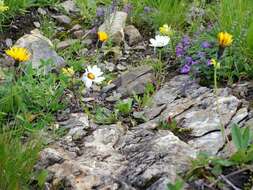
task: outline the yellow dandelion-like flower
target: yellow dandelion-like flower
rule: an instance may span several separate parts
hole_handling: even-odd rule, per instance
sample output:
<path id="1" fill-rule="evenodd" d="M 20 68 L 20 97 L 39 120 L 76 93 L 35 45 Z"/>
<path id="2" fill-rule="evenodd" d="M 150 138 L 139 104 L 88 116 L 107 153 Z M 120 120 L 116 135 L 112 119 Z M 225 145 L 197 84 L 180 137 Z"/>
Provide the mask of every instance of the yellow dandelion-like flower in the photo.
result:
<path id="1" fill-rule="evenodd" d="M 171 27 L 166 24 L 163 25 L 163 26 L 159 28 L 160 33 L 164 35 L 171 36 L 173 35 L 173 31 L 172 31 Z"/>
<path id="2" fill-rule="evenodd" d="M 220 62 L 218 62 L 214 59 L 211 59 L 211 65 L 212 65 L 217 69 L 221 68 L 220 67 Z"/>
<path id="3" fill-rule="evenodd" d="M 68 67 L 70 68 L 62 68 L 62 73 L 67 76 L 70 77 L 72 77 L 74 74 L 75 73 L 73 67 Z"/>
<path id="4" fill-rule="evenodd" d="M 0 0 L 0 13 L 3 12 L 7 11 L 9 8 L 9 7 L 5 5 L 3 0 Z"/>
<path id="5" fill-rule="evenodd" d="M 108 40 L 109 38 L 108 34 L 105 32 L 98 32 L 97 35 L 98 33 L 98 37 L 99 41 L 104 42 Z"/>
<path id="6" fill-rule="evenodd" d="M 233 40 L 233 36 L 230 34 L 226 32 L 220 32 L 218 35 L 218 41 L 220 46 L 224 48 L 230 46 L 232 44 Z"/>
<path id="7" fill-rule="evenodd" d="M 28 49 L 21 47 L 19 47 L 15 46 L 5 51 L 6 54 L 11 57 L 16 61 L 20 62 L 24 62 L 29 60 L 31 56 L 30 51 L 29 53 Z"/>

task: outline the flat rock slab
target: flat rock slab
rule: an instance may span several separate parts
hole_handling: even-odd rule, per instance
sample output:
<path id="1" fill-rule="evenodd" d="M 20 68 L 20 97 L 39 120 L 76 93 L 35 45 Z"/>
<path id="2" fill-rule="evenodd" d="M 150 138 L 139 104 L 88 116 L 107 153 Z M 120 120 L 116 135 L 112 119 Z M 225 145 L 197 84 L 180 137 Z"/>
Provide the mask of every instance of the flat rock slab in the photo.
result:
<path id="1" fill-rule="evenodd" d="M 192 131 L 191 135 L 196 137 L 188 143 L 199 152 L 204 151 L 212 155 L 217 154 L 220 149 L 224 146 L 224 136 L 223 138 L 220 131 L 222 126 L 228 127 L 233 123 L 243 122 L 249 114 L 247 104 L 242 105 L 243 101 L 232 95 L 232 91 L 229 88 L 219 89 L 216 96 L 212 90 L 201 86 L 187 75 L 180 75 L 173 78 L 162 87 L 153 97 L 153 104 L 151 107 L 144 109 L 144 114 L 147 120 L 151 120 L 145 125 L 148 128 L 154 128 L 161 121 L 165 121 L 170 117 L 176 119 L 180 127 L 183 128 L 191 129 Z M 160 111 L 162 107 L 164 111 Z M 159 111 L 159 114 L 154 111 Z"/>
<path id="2" fill-rule="evenodd" d="M 129 129 L 120 124 L 90 127 L 92 124 L 85 114 L 76 114 L 68 120 L 72 122 L 64 122 L 64 125 L 70 125 L 71 129 L 68 134 L 59 141 L 43 151 L 37 168 L 46 168 L 50 173 L 47 184 L 50 189 L 56 189 L 62 184 L 64 188 L 72 190 L 99 189 L 132 190 L 146 189 L 149 190 L 166 190 L 167 184 L 175 181 L 178 174 L 186 172 L 190 166 L 190 161 L 195 158 L 198 152 L 206 152 L 211 155 L 215 155 L 219 154 L 221 149 L 226 146 L 220 128 L 221 124 L 228 128 L 234 122 L 240 121 L 242 123 L 246 123 L 245 119 L 249 115 L 247 107 L 248 104 L 232 95 L 229 88 L 219 89 L 216 96 L 211 89 L 206 88 L 199 85 L 188 76 L 184 75 L 180 75 L 175 77 L 165 84 L 153 97 L 153 104 L 142 112 L 148 121 L 142 124 Z M 142 92 L 146 83 L 150 78 L 151 70 L 149 67 L 139 67 L 122 75 L 122 77 L 115 82 L 119 92 L 125 95 L 130 95 L 136 89 L 143 89 L 138 92 Z M 158 123 L 168 118 L 169 116 L 177 120 L 179 127 L 192 129 L 193 138 L 187 142 L 183 142 L 169 130 L 159 130 Z M 141 78 L 148 74 L 148 77 Z"/>

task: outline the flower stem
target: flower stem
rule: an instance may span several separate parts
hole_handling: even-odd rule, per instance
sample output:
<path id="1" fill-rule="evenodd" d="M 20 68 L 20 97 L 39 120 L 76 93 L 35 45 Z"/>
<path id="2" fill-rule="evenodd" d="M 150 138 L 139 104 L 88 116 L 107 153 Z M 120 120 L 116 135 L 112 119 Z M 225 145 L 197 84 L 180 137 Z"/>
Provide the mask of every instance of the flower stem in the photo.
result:
<path id="1" fill-rule="evenodd" d="M 215 66 L 214 69 L 214 93 L 216 100 L 217 112 L 220 117 L 221 117 L 221 113 L 219 107 L 219 103 L 218 96 L 217 91 L 218 93 L 217 78 L 217 66 Z M 225 126 L 221 119 L 220 118 L 221 130 L 224 141 L 225 144 L 227 140 L 227 143 L 229 143 L 229 139 L 225 132 Z"/>

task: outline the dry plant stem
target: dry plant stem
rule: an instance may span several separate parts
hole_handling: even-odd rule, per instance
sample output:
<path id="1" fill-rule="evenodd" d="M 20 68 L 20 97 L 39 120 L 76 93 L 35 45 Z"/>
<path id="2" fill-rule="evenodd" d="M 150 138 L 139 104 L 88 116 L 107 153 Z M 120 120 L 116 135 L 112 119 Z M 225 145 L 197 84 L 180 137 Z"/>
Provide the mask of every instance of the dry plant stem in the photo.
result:
<path id="1" fill-rule="evenodd" d="M 235 175 L 243 172 L 248 170 L 252 170 L 252 167 L 247 166 L 246 168 L 243 168 L 234 172 L 231 173 L 225 176 L 227 178 Z M 212 187 L 218 183 L 221 179 L 222 178 L 218 178 L 218 179 L 214 181 L 214 182 L 209 185 L 211 187 Z"/>
<path id="2" fill-rule="evenodd" d="M 233 186 L 235 185 L 230 181 L 223 175 L 220 175 L 219 178 L 220 178 L 230 186 L 235 190 L 240 190 L 242 189 L 235 187 L 237 186 Z"/>

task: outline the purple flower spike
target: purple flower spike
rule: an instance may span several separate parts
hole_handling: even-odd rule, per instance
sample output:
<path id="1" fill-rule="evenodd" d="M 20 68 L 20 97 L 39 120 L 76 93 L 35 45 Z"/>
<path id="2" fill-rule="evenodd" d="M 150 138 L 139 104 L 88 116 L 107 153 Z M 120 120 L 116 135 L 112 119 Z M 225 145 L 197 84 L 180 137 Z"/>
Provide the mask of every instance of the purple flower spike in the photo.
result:
<path id="1" fill-rule="evenodd" d="M 190 72 L 191 68 L 191 66 L 187 64 L 186 64 L 181 68 L 180 73 L 183 74 L 188 74 Z"/>
<path id="2" fill-rule="evenodd" d="M 129 14 L 132 8 L 132 5 L 129 3 L 125 5 L 123 9 L 123 11 L 127 13 L 128 14 Z"/>
<path id="3" fill-rule="evenodd" d="M 184 36 L 182 40 L 183 46 L 189 46 L 190 44 L 190 40 L 189 36 Z"/>
<path id="4" fill-rule="evenodd" d="M 201 47 L 205 49 L 206 48 L 210 48 L 211 46 L 209 42 L 205 41 L 203 43 L 202 41 Z"/>
<path id="5" fill-rule="evenodd" d="M 191 64 L 193 60 L 192 57 L 187 56 L 185 59 L 187 64 L 191 65 L 189 64 Z"/>
<path id="6" fill-rule="evenodd" d="M 98 7 L 96 11 L 96 16 L 99 17 L 103 17 L 105 14 L 105 12 L 103 8 L 102 7 Z"/>

